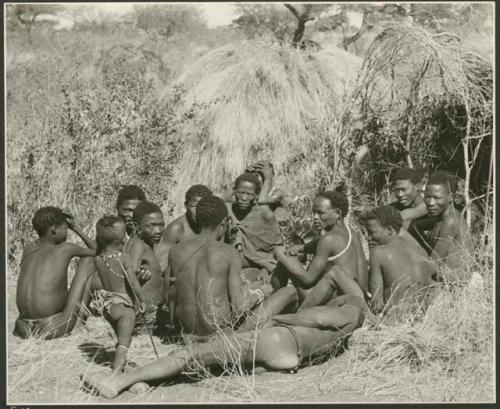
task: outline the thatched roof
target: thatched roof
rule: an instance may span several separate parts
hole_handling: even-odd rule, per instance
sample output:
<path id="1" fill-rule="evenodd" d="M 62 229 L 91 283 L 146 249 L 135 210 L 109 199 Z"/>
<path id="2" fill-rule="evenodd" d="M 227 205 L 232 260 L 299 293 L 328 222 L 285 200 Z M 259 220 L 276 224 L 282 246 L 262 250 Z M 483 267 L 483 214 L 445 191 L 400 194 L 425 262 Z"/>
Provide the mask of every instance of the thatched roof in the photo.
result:
<path id="1" fill-rule="evenodd" d="M 333 47 L 312 53 L 285 46 L 256 41 L 225 45 L 206 54 L 178 79 L 178 83 L 187 91 L 184 108 L 187 112 L 198 104 L 204 107 L 195 115 L 185 130 L 183 156 L 174 177 L 178 184 L 172 192 L 172 198 L 179 198 L 179 206 L 184 192 L 191 184 L 204 183 L 216 190 L 227 188 L 248 163 L 262 159 L 272 160 L 279 172 L 289 159 L 308 149 L 307 143 L 309 136 L 308 123 L 312 120 L 322 120 L 326 103 L 341 104 L 343 97 L 355 82 L 361 59 L 337 48 Z"/>

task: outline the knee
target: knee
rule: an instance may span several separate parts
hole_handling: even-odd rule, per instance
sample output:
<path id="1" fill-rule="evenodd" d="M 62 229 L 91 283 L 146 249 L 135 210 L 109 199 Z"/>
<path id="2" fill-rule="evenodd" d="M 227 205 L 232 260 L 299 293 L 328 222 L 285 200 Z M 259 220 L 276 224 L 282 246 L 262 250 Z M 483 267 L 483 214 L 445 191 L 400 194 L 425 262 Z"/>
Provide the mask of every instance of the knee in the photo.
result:
<path id="1" fill-rule="evenodd" d="M 276 331 L 270 331 L 267 335 L 264 341 L 266 349 L 265 356 L 261 363 L 272 370 L 291 370 L 297 368 L 300 362 L 296 345 L 294 340 L 289 339 L 286 335 Z"/>

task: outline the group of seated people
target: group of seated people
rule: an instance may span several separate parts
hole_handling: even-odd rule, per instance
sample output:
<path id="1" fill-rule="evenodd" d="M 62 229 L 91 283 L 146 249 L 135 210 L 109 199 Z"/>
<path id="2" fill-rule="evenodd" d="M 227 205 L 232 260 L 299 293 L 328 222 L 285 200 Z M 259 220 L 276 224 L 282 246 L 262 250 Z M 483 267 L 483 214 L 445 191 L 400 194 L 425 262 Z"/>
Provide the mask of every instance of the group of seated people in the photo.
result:
<path id="1" fill-rule="evenodd" d="M 146 200 L 144 192 L 135 185 L 126 186 L 118 193 L 117 214 L 104 216 L 96 223 L 96 240 L 91 240 L 76 226 L 73 217 L 59 208 L 50 206 L 39 209 L 31 220 L 40 240 L 24 249 L 15 299 L 20 313 L 13 333 L 24 338 L 35 335 L 49 340 L 69 334 L 93 301 L 116 332 L 117 342 L 111 376 L 84 375 L 83 384 L 110 399 L 127 389 L 139 389 L 144 383 L 174 378 L 195 362 L 207 366 L 226 364 L 256 364 L 278 371 L 291 371 L 340 346 L 355 329 L 361 326 L 368 309 L 380 314 L 429 287 L 433 281 L 463 280 L 460 258 L 472 247 L 467 225 L 453 203 L 458 179 L 439 171 L 427 179 L 424 192 L 420 173 L 413 169 L 399 169 L 392 175 L 392 189 L 397 202 L 355 213 L 366 229 L 369 248 L 368 261 L 363 250 L 362 236 L 346 223 L 349 201 L 342 191 L 319 192 L 313 200 L 312 215 L 317 238 L 307 243 L 285 246 L 275 212 L 278 207 L 287 205 L 284 192 L 273 188 L 273 168 L 268 162 L 258 162 L 235 180 L 232 199 L 224 201 L 204 185 L 193 185 L 185 194 L 186 213 L 166 226 L 160 207 Z M 171 332 L 178 331 L 196 336 L 196 340 L 144 366 L 125 371 L 127 353 L 134 333 L 141 325 Z M 72 257 L 80 257 L 75 275 L 68 290 L 68 267 Z M 87 248 L 66 241 L 68 227 L 81 237 Z M 239 354 L 227 348 L 228 339 L 233 339 Z M 310 254 L 307 267 L 296 256 Z"/>

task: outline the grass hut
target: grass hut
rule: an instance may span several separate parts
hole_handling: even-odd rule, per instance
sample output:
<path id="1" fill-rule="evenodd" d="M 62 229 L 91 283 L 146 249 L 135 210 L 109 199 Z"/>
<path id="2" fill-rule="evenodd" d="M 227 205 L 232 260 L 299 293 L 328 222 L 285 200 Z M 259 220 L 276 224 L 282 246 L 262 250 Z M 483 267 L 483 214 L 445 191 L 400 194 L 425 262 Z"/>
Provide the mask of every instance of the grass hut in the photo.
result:
<path id="1" fill-rule="evenodd" d="M 336 108 L 343 107 L 361 63 L 359 58 L 335 47 L 312 52 L 297 49 L 290 46 L 253 41 L 230 44 L 207 53 L 178 79 L 178 84 L 186 91 L 183 108 L 187 118 L 182 156 L 174 178 L 177 182 L 170 197 L 177 198 L 176 210 L 182 205 L 183 192 L 192 184 L 203 183 L 220 192 L 230 188 L 235 177 L 243 171 L 246 165 L 261 159 L 271 160 L 279 173 L 291 176 L 297 169 L 290 165 L 299 158 L 306 159 L 311 152 L 312 123 L 321 123 L 331 111 L 327 106 Z M 301 168 L 301 177 L 308 173 L 307 169 Z M 285 188 L 293 190 L 294 186 L 287 184 Z"/>

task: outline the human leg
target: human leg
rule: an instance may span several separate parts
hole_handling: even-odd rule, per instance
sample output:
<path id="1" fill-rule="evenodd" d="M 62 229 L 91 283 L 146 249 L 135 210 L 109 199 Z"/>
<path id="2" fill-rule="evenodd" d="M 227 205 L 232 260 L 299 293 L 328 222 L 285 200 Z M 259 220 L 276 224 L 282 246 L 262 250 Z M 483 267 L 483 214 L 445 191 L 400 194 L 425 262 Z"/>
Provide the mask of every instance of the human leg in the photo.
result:
<path id="1" fill-rule="evenodd" d="M 107 315 L 117 335 L 117 345 L 113 365 L 113 375 L 122 371 L 125 365 L 128 351 L 131 341 L 135 323 L 135 313 L 134 309 L 123 304 L 114 304 L 109 308 L 109 312 Z"/>
<path id="2" fill-rule="evenodd" d="M 183 370 L 188 368 L 192 360 L 205 366 L 240 362 L 244 364 L 249 364 L 253 362 L 259 362 L 273 370 L 285 370 L 295 368 L 298 364 L 298 360 L 296 343 L 289 331 L 278 327 L 265 329 L 257 333 L 249 332 L 222 339 L 218 338 L 206 343 L 191 344 L 149 364 L 118 375 L 112 378 L 108 377 L 84 376 L 83 381 L 87 386 L 98 391 L 102 395 L 108 398 L 114 398 L 123 390 L 138 382 L 149 382 L 157 380 L 176 378 Z"/>
<path id="3" fill-rule="evenodd" d="M 359 285 L 344 269 L 339 266 L 332 266 L 322 278 L 307 294 L 299 309 L 303 309 L 326 304 L 330 300 L 331 300 L 335 290 L 339 290 L 344 294 L 351 294 L 363 298 L 363 293 Z"/>
<path id="4" fill-rule="evenodd" d="M 298 301 L 298 296 L 295 287 L 291 286 L 287 286 L 279 289 L 262 302 L 256 309 L 249 314 L 238 330 L 238 332 L 242 332 L 254 330 L 258 328 L 263 328 L 269 325 L 271 318 L 278 313 L 282 312 L 286 309 L 291 310 L 296 310 Z"/>

